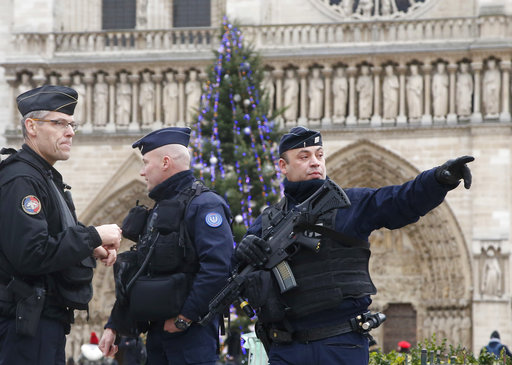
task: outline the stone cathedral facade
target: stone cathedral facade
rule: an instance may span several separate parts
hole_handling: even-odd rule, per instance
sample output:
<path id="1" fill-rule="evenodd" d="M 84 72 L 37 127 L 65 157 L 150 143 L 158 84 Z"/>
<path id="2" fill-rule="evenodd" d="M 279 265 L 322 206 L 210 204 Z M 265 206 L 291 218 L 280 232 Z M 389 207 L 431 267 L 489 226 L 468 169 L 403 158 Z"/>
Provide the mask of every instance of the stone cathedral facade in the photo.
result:
<path id="1" fill-rule="evenodd" d="M 378 290 L 371 306 L 388 314 L 388 321 L 376 331 L 377 342 L 387 350 L 395 349 L 397 341 L 406 339 L 414 343 L 434 334 L 478 352 L 494 329 L 500 331 L 503 343 L 512 344 L 511 232 L 512 216 L 512 124 L 511 120 L 512 6 L 508 0 L 191 0 L 125 0 L 125 19 L 107 7 L 116 0 L 9 0 L 0 3 L 5 22 L 0 25 L 0 140 L 2 144 L 19 148 L 21 140 L 15 97 L 27 89 L 47 83 L 73 86 L 81 99 L 74 118 L 82 123 L 74 141 L 71 160 L 56 164 L 73 192 L 79 218 L 85 224 L 120 223 L 137 198 L 149 204 L 140 174 L 140 155 L 130 148 L 131 143 L 149 131 L 164 126 L 190 126 L 217 43 L 223 15 L 239 22 L 246 41 L 261 53 L 265 70 L 265 90 L 274 109 L 287 107 L 280 121 L 286 129 L 299 124 L 322 130 L 327 156 L 328 175 L 343 187 L 400 184 L 423 171 L 458 156 L 473 155 L 473 186 L 469 191 L 460 187 L 450 193 L 445 203 L 415 223 L 397 231 L 381 230 L 372 235 L 371 273 Z M 90 320 L 81 312 L 68 340 L 67 353 L 78 356 L 79 348 L 93 330 L 100 333 L 114 300 L 112 269 L 98 266 L 94 280 L 95 295 L 90 306 Z M 132 245 L 126 240 L 123 250 Z"/>

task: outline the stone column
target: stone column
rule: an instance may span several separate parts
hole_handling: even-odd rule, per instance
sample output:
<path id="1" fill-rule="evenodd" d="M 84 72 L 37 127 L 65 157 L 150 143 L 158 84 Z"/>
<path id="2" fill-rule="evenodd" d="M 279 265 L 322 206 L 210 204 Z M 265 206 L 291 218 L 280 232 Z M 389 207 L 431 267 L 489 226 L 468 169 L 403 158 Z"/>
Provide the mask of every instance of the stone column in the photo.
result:
<path id="1" fill-rule="evenodd" d="M 282 107 L 283 103 L 283 81 L 284 71 L 281 69 L 277 69 L 272 70 L 272 77 L 274 78 L 275 82 L 276 91 L 275 100 L 275 109 L 279 111 Z M 284 122 L 283 118 L 280 114 L 276 119 L 277 124 L 278 122 L 281 127 Z"/>
<path id="2" fill-rule="evenodd" d="M 39 87 L 46 83 L 46 77 L 43 69 L 41 68 L 39 68 L 36 74 L 35 72 L 34 75 L 32 78 L 33 82 L 35 83 L 36 87 Z"/>
<path id="3" fill-rule="evenodd" d="M 153 129 L 158 129 L 163 127 L 162 119 L 162 87 L 161 83 L 163 79 L 163 75 L 161 70 L 157 69 L 151 77 L 152 80 L 155 85 L 155 120 L 153 124 Z"/>
<path id="4" fill-rule="evenodd" d="M 509 85 L 511 65 L 512 65 L 511 61 L 501 61 L 500 66 L 503 72 L 502 91 L 502 111 L 499 118 L 500 122 L 510 122 L 511 120 L 510 107 L 509 102 L 510 104 L 510 96 Z"/>
<path id="5" fill-rule="evenodd" d="M 479 123 L 483 122 L 480 106 L 481 106 L 481 88 L 480 73 L 483 66 L 482 62 L 472 62 L 471 66 L 474 72 L 474 92 L 473 109 L 473 113 L 471 116 L 471 122 L 475 123 Z"/>
<path id="6" fill-rule="evenodd" d="M 85 123 L 80 129 L 82 133 L 90 133 L 93 131 L 93 127 L 92 118 L 93 120 L 92 105 L 93 101 L 92 94 L 93 89 L 94 77 L 91 70 L 86 70 L 84 73 L 83 81 L 85 85 L 86 91 L 86 98 L 85 119 Z"/>
<path id="7" fill-rule="evenodd" d="M 116 128 L 115 121 L 115 105 L 116 101 L 115 92 L 115 85 L 117 79 L 115 75 L 110 75 L 106 76 L 106 81 L 109 86 L 109 94 L 108 117 L 108 121 L 105 127 L 105 132 L 115 132 Z"/>
<path id="8" fill-rule="evenodd" d="M 405 96 L 406 92 L 405 77 L 406 77 L 407 65 L 400 64 L 397 69 L 399 76 L 399 110 L 396 122 L 397 125 L 403 125 L 407 124 L 406 107 L 406 100 Z"/>
<path id="9" fill-rule="evenodd" d="M 455 101 L 456 73 L 458 66 L 457 64 L 450 63 L 447 68 L 449 75 L 449 109 L 447 117 L 447 124 L 457 124 L 457 116 L 455 106 Z"/>
<path id="10" fill-rule="evenodd" d="M 324 98 L 325 102 L 324 107 L 324 117 L 322 120 L 322 125 L 329 125 L 332 123 L 331 112 L 332 99 L 331 86 L 332 81 L 331 80 L 333 69 L 327 66 L 321 70 L 324 77 Z"/>
<path id="11" fill-rule="evenodd" d="M 355 82 L 356 84 L 355 78 L 357 71 L 357 67 L 353 66 L 349 66 L 347 69 L 347 73 L 349 77 L 349 108 L 348 115 L 346 121 L 346 125 L 352 125 L 356 124 L 357 119 L 355 115 L 355 95 L 356 97 Z"/>
<path id="12" fill-rule="evenodd" d="M 378 66 L 372 67 L 372 72 L 374 76 L 374 113 L 371 118 L 371 126 L 377 127 L 382 125 L 382 117 L 380 116 L 381 104 L 381 88 L 380 75 L 382 71 L 382 67 Z"/>
<path id="13" fill-rule="evenodd" d="M 139 113 L 138 112 L 138 83 L 140 79 L 140 75 L 134 71 L 127 77 L 132 85 L 132 120 L 129 126 L 129 130 L 134 131 L 140 131 L 140 124 L 138 118 Z"/>
<path id="14" fill-rule="evenodd" d="M 178 83 L 178 110 L 179 108 L 177 125 L 181 126 L 185 125 L 185 97 L 184 82 L 186 78 L 186 76 L 182 69 L 180 69 L 177 73 L 175 77 L 175 78 Z"/>
<path id="15" fill-rule="evenodd" d="M 12 129 L 13 130 L 21 131 L 20 121 L 21 119 L 20 113 L 18 112 L 16 100 L 18 93 L 16 89 L 17 79 L 16 74 L 12 75 L 5 75 L 5 79 L 9 86 L 9 97 L 10 95 L 8 106 L 9 104 L 9 111 L 7 115 L 11 115 L 13 121 L 11 125 L 7 124 L 5 129 L 8 130 Z M 4 141 L 0 135 L 0 140 Z"/>
<path id="16" fill-rule="evenodd" d="M 308 121 L 306 108 L 307 104 L 307 82 L 306 78 L 309 72 L 309 70 L 302 67 L 298 68 L 298 74 L 300 78 L 300 112 L 298 120 L 298 124 L 306 124 Z"/>
<path id="17" fill-rule="evenodd" d="M 422 116 L 421 123 L 423 125 L 432 125 L 431 104 L 431 79 L 430 75 L 432 68 L 431 64 L 425 63 L 422 68 L 424 75 L 424 115 Z"/>

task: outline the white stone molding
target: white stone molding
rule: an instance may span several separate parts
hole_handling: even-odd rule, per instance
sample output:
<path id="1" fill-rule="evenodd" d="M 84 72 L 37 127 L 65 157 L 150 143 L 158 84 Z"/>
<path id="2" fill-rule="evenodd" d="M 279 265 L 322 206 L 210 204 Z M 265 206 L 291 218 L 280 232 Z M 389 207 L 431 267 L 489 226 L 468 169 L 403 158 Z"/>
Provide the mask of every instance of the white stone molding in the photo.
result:
<path id="1" fill-rule="evenodd" d="M 406 108 L 406 76 L 407 68 L 404 64 L 400 64 L 397 69 L 399 74 L 399 110 L 396 122 L 397 125 L 404 125 L 407 123 Z"/>
<path id="2" fill-rule="evenodd" d="M 455 98 L 456 76 L 456 72 L 458 68 L 457 64 L 449 63 L 447 68 L 449 75 L 449 109 L 447 117 L 447 124 L 457 124 L 457 116 L 455 110 Z"/>
<path id="3" fill-rule="evenodd" d="M 108 86 L 109 97 L 108 110 L 108 121 L 105 127 L 105 132 L 109 133 L 113 133 L 116 131 L 115 112 L 115 85 L 118 78 L 114 75 L 107 75 L 106 79 Z"/>
<path id="4" fill-rule="evenodd" d="M 472 62 L 471 67 L 473 71 L 474 79 L 474 90 L 473 109 L 473 113 L 471 117 L 471 123 L 481 123 L 483 120 L 480 107 L 481 103 L 481 88 L 480 73 L 483 66 L 482 62 Z"/>
<path id="5" fill-rule="evenodd" d="M 371 125 L 375 127 L 382 125 L 382 119 L 380 114 L 380 110 L 381 100 L 380 102 L 381 91 L 380 74 L 382 71 L 382 67 L 376 66 L 372 68 L 372 72 L 374 77 L 374 112 L 371 118 Z"/>
<path id="6" fill-rule="evenodd" d="M 141 123 L 139 123 L 138 105 L 139 99 L 138 95 L 139 91 L 138 84 L 140 80 L 140 74 L 134 72 L 129 75 L 128 79 L 132 85 L 132 119 L 128 130 L 135 131 L 139 131 L 141 127 Z"/>
<path id="7" fill-rule="evenodd" d="M 512 64 L 511 60 L 502 60 L 500 63 L 500 67 L 502 71 L 503 82 L 502 83 L 502 110 L 499 118 L 500 122 L 509 122 L 512 120 L 510 112 L 509 99 L 510 101 L 510 72 Z"/>
<path id="8" fill-rule="evenodd" d="M 325 83 L 324 102 L 324 112 L 323 117 L 321 121 L 322 122 L 322 126 L 326 126 L 332 123 L 332 115 L 331 111 L 332 99 L 331 87 L 332 83 L 331 79 L 333 71 L 331 67 L 325 65 L 322 69 L 322 75 L 324 79 Z"/>
<path id="9" fill-rule="evenodd" d="M 425 63 L 422 67 L 424 74 L 424 113 L 421 120 L 421 125 L 432 125 L 431 102 L 431 81 L 430 72 L 431 74 L 432 67 L 429 63 Z"/>
<path id="10" fill-rule="evenodd" d="M 189 125 L 185 123 L 185 101 L 186 103 L 185 96 L 185 82 L 186 76 L 183 70 L 179 69 L 175 77 L 176 77 L 176 81 L 178 82 L 178 104 L 179 108 L 178 119 L 178 125 Z"/>
<path id="11" fill-rule="evenodd" d="M 349 76 L 349 112 L 348 116 L 346 120 L 346 124 L 347 126 L 356 124 L 356 120 L 357 121 L 355 112 L 356 106 L 356 81 L 357 67 L 353 66 L 349 66 L 347 69 L 347 73 Z"/>
<path id="12" fill-rule="evenodd" d="M 307 110 L 307 80 L 306 78 L 309 72 L 309 70 L 303 67 L 299 67 L 297 71 L 299 78 L 299 84 L 300 82 L 299 91 L 300 100 L 299 105 L 299 117 L 297 121 L 299 125 L 303 125 L 308 123 Z"/>

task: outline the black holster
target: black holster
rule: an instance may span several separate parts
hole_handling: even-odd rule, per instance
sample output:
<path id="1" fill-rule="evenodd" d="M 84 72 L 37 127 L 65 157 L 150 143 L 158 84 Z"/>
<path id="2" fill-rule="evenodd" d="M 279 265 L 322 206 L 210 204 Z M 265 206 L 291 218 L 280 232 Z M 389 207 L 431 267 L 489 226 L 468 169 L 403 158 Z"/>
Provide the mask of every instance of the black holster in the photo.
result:
<path id="1" fill-rule="evenodd" d="M 261 342 L 268 356 L 268 354 L 271 346 L 272 340 L 269 335 L 268 328 L 266 328 L 264 324 L 260 321 L 257 321 L 255 325 L 255 332 L 257 337 Z"/>
<path id="2" fill-rule="evenodd" d="M 46 296 L 46 292 L 44 288 L 40 287 L 33 287 L 18 279 L 14 278 L 7 286 L 7 289 L 13 293 L 16 301 L 16 333 L 20 335 L 33 336 L 36 334 L 44 304 Z"/>

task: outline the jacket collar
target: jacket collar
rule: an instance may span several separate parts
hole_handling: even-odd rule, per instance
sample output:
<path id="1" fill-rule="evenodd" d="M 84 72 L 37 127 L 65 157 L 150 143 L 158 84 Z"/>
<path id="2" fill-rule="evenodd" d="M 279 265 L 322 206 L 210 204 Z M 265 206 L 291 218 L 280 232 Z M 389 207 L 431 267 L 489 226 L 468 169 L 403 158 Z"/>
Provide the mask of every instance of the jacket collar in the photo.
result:
<path id="1" fill-rule="evenodd" d="M 45 173 L 51 178 L 56 181 L 62 182 L 62 175 L 51 165 L 43 158 L 32 149 L 26 144 L 23 144 L 19 154 L 20 158 L 31 162 L 37 166 Z"/>
<path id="2" fill-rule="evenodd" d="M 172 176 L 156 186 L 149 192 L 149 197 L 155 201 L 158 202 L 162 200 L 171 198 L 177 195 L 181 191 L 185 188 L 191 185 L 195 178 L 192 170 L 186 170 L 178 173 Z"/>

